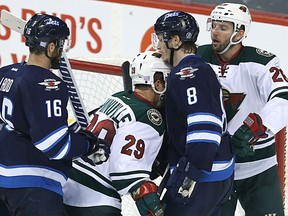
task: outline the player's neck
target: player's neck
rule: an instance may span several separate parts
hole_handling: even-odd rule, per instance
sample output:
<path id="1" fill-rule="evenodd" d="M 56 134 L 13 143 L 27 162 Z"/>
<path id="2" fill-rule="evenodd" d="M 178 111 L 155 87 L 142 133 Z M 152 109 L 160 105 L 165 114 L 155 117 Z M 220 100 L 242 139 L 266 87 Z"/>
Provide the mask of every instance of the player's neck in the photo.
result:
<path id="1" fill-rule="evenodd" d="M 143 90 L 137 89 L 135 89 L 134 92 L 138 97 L 147 103 L 148 103 L 154 106 L 155 94 L 152 89 Z"/>
<path id="2" fill-rule="evenodd" d="M 187 56 L 192 55 L 196 55 L 193 53 L 185 53 L 181 50 L 177 50 L 177 52 L 176 50 L 174 54 L 173 65 L 176 66 L 177 66 L 181 60 Z"/>
<path id="3" fill-rule="evenodd" d="M 27 62 L 27 65 L 33 65 L 48 69 L 49 70 L 51 66 L 51 62 L 50 61 L 45 55 L 45 54 L 42 55 L 30 54 Z"/>
<path id="4" fill-rule="evenodd" d="M 228 62 L 237 55 L 242 47 L 242 43 L 234 45 L 233 45 L 223 54 L 219 54 L 220 58 L 225 62 Z"/>

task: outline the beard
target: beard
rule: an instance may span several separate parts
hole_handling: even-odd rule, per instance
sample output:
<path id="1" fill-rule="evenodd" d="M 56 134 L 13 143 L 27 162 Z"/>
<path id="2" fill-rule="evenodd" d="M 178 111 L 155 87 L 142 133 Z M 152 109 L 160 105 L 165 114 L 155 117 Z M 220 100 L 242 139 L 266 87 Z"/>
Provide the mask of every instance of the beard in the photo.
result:
<path id="1" fill-rule="evenodd" d="M 212 45 L 212 50 L 218 53 L 222 52 L 227 46 L 228 46 L 229 42 L 224 43 L 216 42 L 217 43 L 213 42 L 212 41 L 211 47 Z"/>
<path id="2" fill-rule="evenodd" d="M 51 59 L 51 68 L 54 69 L 59 69 L 60 67 L 60 59 L 56 58 L 52 58 L 54 59 Z"/>
<path id="3" fill-rule="evenodd" d="M 49 60 L 51 60 L 51 68 L 54 69 L 59 69 L 60 68 L 61 56 L 62 53 L 60 51 L 59 54 L 57 56 L 53 57 Z"/>

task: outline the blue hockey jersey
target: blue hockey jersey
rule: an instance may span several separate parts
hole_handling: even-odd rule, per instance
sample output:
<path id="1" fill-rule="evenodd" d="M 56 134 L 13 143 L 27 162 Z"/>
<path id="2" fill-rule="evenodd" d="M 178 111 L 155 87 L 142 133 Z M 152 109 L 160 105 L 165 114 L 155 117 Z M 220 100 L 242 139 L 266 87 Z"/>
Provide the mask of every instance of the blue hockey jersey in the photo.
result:
<path id="1" fill-rule="evenodd" d="M 195 176 L 195 181 L 204 182 L 220 181 L 228 178 L 232 175 L 235 161 L 232 153 L 230 141 L 229 137 L 226 133 L 226 115 L 224 111 L 221 87 L 214 72 L 210 66 L 204 62 L 200 56 L 194 55 L 189 55 L 182 59 L 178 65 L 172 70 L 168 78 L 166 97 L 166 110 L 169 141 L 169 162 L 172 167 L 177 165 L 178 161 L 182 156 L 186 156 L 187 158 L 201 173 L 200 178 Z"/>
<path id="2" fill-rule="evenodd" d="M 89 142 L 79 135 L 68 130 L 67 121 L 68 116 L 67 111 L 68 95 L 66 85 L 63 81 L 49 70 L 36 66 L 20 63 L 7 66 L 0 69 L 0 116 L 3 127 L 0 132 L 0 187 L 8 188 L 37 187 L 46 188 L 62 195 L 62 187 L 66 181 L 68 172 L 71 167 L 71 160 L 73 157 L 85 154 L 89 148 Z"/>

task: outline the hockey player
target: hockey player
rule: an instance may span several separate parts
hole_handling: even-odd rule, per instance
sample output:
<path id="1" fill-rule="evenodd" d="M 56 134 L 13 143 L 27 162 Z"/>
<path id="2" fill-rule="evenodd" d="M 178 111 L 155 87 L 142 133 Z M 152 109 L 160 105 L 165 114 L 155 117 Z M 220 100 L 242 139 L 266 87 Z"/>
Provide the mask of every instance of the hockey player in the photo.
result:
<path id="1" fill-rule="evenodd" d="M 130 193 L 136 204 L 141 215 L 154 215 L 163 216 L 163 208 L 157 194 L 157 187 L 150 179 L 152 165 L 158 153 L 162 143 L 165 129 L 165 121 L 158 109 L 161 107 L 163 95 L 166 89 L 166 79 L 170 70 L 169 66 L 163 62 L 159 53 L 148 51 L 143 53 L 138 54 L 131 63 L 130 68 L 130 75 L 132 79 L 132 83 L 135 87 L 134 91 L 122 91 L 111 96 L 107 100 L 96 113 L 88 129 L 111 144 L 111 154 L 108 162 L 95 167 L 83 162 L 82 160 L 74 161 L 72 172 L 64 189 L 64 201 L 69 216 L 121 216 L 121 196 Z"/>
<path id="2" fill-rule="evenodd" d="M 236 207 L 237 200 L 239 200 L 247 216 L 274 215 L 280 216 L 284 215 L 283 210 L 281 191 L 277 171 L 277 165 L 274 135 L 281 129 L 288 124 L 288 96 L 287 75 L 282 70 L 279 64 L 279 59 L 273 54 L 258 48 L 253 47 L 243 46 L 242 42 L 248 34 L 251 22 L 251 17 L 248 9 L 245 5 L 239 4 L 224 3 L 215 7 L 208 20 L 208 25 L 211 32 L 211 36 L 212 44 L 206 45 L 199 47 L 197 54 L 202 55 L 205 61 L 209 62 L 217 75 L 223 88 L 225 103 L 225 108 L 228 118 L 228 130 L 232 135 L 232 145 L 237 156 L 235 168 L 235 178 L 233 192 L 229 200 L 224 206 L 222 215 L 229 216 L 234 215 Z"/>
<path id="3" fill-rule="evenodd" d="M 68 115 L 67 110 L 68 94 L 66 84 L 58 77 L 50 71 L 51 68 L 55 69 L 59 68 L 64 41 L 69 37 L 69 29 L 65 23 L 57 17 L 49 15 L 35 14 L 27 23 L 24 30 L 24 35 L 30 51 L 28 61 L 7 66 L 0 69 L 0 115 L 1 121 L 0 142 L 0 198 L 6 205 L 11 215 L 16 216 L 64 216 L 62 187 L 66 182 L 68 173 L 71 168 L 72 158 L 92 153 L 103 147 L 102 152 L 108 157 L 109 145 L 96 137 L 93 133 L 83 130 L 77 134 L 69 130 L 67 124 Z M 104 156 L 99 158 L 105 160 Z"/>
<path id="4" fill-rule="evenodd" d="M 165 105 L 170 149 L 168 152 L 170 169 L 172 173 L 167 183 L 167 192 L 164 198 L 166 205 L 164 216 L 192 216 L 216 216 L 220 215 L 221 205 L 227 200 L 232 188 L 234 163 L 234 156 L 231 148 L 230 137 L 226 132 L 226 117 L 222 101 L 222 94 L 221 87 L 213 70 L 200 56 L 195 55 L 196 49 L 195 43 L 197 39 L 199 31 L 198 25 L 193 16 L 181 11 L 171 11 L 160 16 L 157 20 L 154 26 L 155 33 L 153 42 L 155 48 L 159 50 L 163 55 L 163 59 L 175 67 L 172 69 L 167 82 L 167 90 L 165 96 Z"/>

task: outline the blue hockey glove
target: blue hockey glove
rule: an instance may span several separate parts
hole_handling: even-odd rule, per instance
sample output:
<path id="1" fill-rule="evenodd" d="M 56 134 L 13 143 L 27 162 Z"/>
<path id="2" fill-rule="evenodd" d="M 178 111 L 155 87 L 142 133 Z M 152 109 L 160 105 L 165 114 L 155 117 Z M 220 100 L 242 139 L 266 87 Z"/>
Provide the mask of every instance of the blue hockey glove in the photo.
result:
<path id="1" fill-rule="evenodd" d="M 257 142 L 259 138 L 266 138 L 268 135 L 265 133 L 267 129 L 262 123 L 262 119 L 261 118 L 258 114 L 254 113 L 250 113 L 244 121 L 242 126 L 235 132 L 231 139 L 232 147 L 236 155 L 242 157 L 252 155 L 254 155 L 254 150 L 253 145 Z"/>
<path id="2" fill-rule="evenodd" d="M 90 164 L 96 166 L 94 165 L 102 164 L 102 163 L 107 161 L 109 157 L 110 153 L 110 145 L 104 140 L 99 138 L 91 132 L 87 130 L 82 130 L 78 133 L 81 135 L 90 142 L 91 146 L 89 151 L 84 155 L 81 157 L 84 161 L 89 163 Z"/>
<path id="3" fill-rule="evenodd" d="M 132 198 L 135 200 L 138 210 L 141 216 L 164 216 L 164 210 L 163 206 L 160 201 L 160 199 L 157 193 L 157 188 L 156 184 L 150 181 L 142 181 L 135 186 L 130 189 Z"/>
<path id="4" fill-rule="evenodd" d="M 202 173 L 201 171 L 196 168 L 193 164 L 188 161 L 186 157 L 181 157 L 177 165 L 176 169 L 174 169 L 167 183 L 167 194 L 168 198 L 172 200 L 176 203 L 183 205 L 187 204 L 191 201 L 190 197 L 191 197 L 194 189 L 197 185 L 196 182 L 200 177 Z"/>

